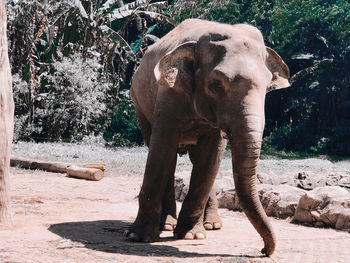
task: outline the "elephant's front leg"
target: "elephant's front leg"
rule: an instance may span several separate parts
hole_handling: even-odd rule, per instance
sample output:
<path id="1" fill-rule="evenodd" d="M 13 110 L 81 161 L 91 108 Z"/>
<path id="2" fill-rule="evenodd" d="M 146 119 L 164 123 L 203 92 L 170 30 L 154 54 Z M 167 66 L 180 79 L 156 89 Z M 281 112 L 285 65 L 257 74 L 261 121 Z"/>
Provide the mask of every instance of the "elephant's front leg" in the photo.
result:
<path id="1" fill-rule="evenodd" d="M 149 151 L 142 186 L 139 195 L 139 210 L 135 221 L 125 235 L 132 241 L 147 242 L 153 242 L 159 239 L 161 219 L 163 198 L 170 176 L 173 176 L 176 163 L 177 150 L 180 134 L 177 124 L 176 113 L 176 104 L 170 101 L 177 101 L 172 97 L 177 94 L 164 91 L 158 91 L 157 102 L 154 110 L 152 132 L 150 140 Z"/>
<path id="2" fill-rule="evenodd" d="M 170 177 L 173 176 L 177 152 L 176 153 L 177 145 L 176 135 L 172 138 L 167 135 L 167 140 L 163 141 L 161 136 L 156 138 L 155 133 L 152 133 L 151 142 L 151 146 L 149 151 L 143 183 L 139 195 L 139 209 L 137 217 L 131 228 L 127 231 L 126 236 L 133 241 L 149 242 L 153 242 L 159 239 L 161 224 L 161 215 L 170 213 L 173 211 L 162 211 L 164 197 L 167 184 Z"/>
<path id="3" fill-rule="evenodd" d="M 193 168 L 191 176 L 189 191 L 183 203 L 178 220 L 178 222 L 173 235 L 177 238 L 194 239 L 202 239 L 206 236 L 204 227 L 203 226 L 203 215 L 208 199 L 210 191 L 212 188 L 227 141 L 221 138 L 219 130 L 215 130 L 210 134 L 199 138 L 198 142 L 195 148 L 190 152 L 190 156 L 193 163 Z"/>
<path id="4" fill-rule="evenodd" d="M 174 176 L 176 165 L 177 156 L 175 156 L 175 158 L 169 174 L 169 177 L 165 192 L 163 196 L 162 205 L 161 217 L 160 228 L 161 232 L 162 230 L 169 231 L 173 231 L 177 223 L 176 204 L 175 198 L 174 181 Z"/>

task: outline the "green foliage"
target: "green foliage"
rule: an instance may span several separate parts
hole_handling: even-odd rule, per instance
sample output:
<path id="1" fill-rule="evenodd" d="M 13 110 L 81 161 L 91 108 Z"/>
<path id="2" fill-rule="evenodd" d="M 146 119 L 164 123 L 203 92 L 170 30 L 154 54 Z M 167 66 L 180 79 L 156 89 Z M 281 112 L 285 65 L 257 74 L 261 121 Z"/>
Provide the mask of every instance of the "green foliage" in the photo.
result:
<path id="1" fill-rule="evenodd" d="M 270 137 L 275 139 L 270 141 L 277 149 L 300 150 L 310 152 L 344 155 L 350 155 L 349 141 L 350 141 L 349 125 L 350 77 L 349 79 L 350 57 L 350 2 L 341 0 L 327 1 L 323 0 L 303 1 L 286 1 L 282 0 L 276 1 L 271 20 L 273 29 L 268 37 L 278 51 L 285 59 L 290 68 L 293 75 L 291 79 L 292 88 L 267 96 L 267 133 L 270 133 Z M 280 136 L 286 126 L 292 120 L 291 131 Z M 279 103 L 278 107 L 268 106 Z M 277 128 L 272 129 L 277 123 Z M 277 109 L 280 113 L 276 115 Z"/>
<path id="2" fill-rule="evenodd" d="M 262 1 L 262 0 L 245 1 L 241 0 L 234 1 L 230 0 L 216 0 L 212 1 L 194 0 L 189 1 L 181 0 L 177 0 L 169 9 L 170 15 L 175 17 L 177 22 L 180 22 L 187 18 L 198 18 L 230 24 L 241 23 L 248 23 L 256 26 L 264 32 L 270 31 L 271 25 L 270 17 L 274 4 L 273 0 Z"/>
<path id="3" fill-rule="evenodd" d="M 326 154 L 350 155 L 350 73 L 350 2 L 346 0 L 310 0 L 306 1 L 272 0 L 264 1 L 260 0 L 246 1 L 237 0 L 215 1 L 191 0 L 192 1 L 176 0 L 170 13 L 176 17 L 178 22 L 190 17 L 196 17 L 228 23 L 249 23 L 256 26 L 262 31 L 267 45 L 275 49 L 283 58 L 290 68 L 292 85 L 289 89 L 276 91 L 269 93 L 266 100 L 266 115 L 265 144 L 279 150 Z"/>
<path id="4" fill-rule="evenodd" d="M 142 134 L 137 121 L 134 106 L 130 99 L 129 90 L 125 90 L 120 92 L 117 100 L 115 106 L 116 110 L 112 111 L 112 116 L 111 121 L 108 127 L 104 133 L 104 138 L 109 145 L 118 146 L 130 146 L 141 145 L 143 142 Z"/>
<path id="5" fill-rule="evenodd" d="M 161 11 L 167 7 L 167 2 L 161 1 L 140 0 L 124 2 L 112 0 L 77 0 L 51 1 L 9 0 L 7 4 L 10 58 L 13 66 L 12 71 L 15 77 L 14 85 L 16 109 L 16 140 L 53 140 L 76 141 L 92 134 L 116 132 L 119 139 L 110 139 L 111 135 L 105 138 L 121 144 L 141 143 L 138 133 L 135 112 L 126 108 L 131 106 L 130 98 L 125 96 L 118 98 L 119 87 L 129 87 L 132 74 L 146 48 L 159 38 L 152 34 L 157 24 L 170 23 L 169 19 Z"/>
<path id="6" fill-rule="evenodd" d="M 250 1 L 236 0 L 200 0 L 150 1 L 144 0 L 134 1 L 100 0 L 49 1 L 7 0 L 10 55 L 15 88 L 17 134 L 20 139 L 31 139 L 37 136 L 70 140 L 78 139 L 85 135 L 102 133 L 110 145 L 128 145 L 142 141 L 131 101 L 127 93 L 132 75 L 147 48 L 174 27 L 170 17 L 178 23 L 187 18 L 194 17 L 228 23 L 249 23 L 257 27 L 262 31 L 267 45 L 275 49 L 283 58 L 290 67 L 292 88 L 268 93 L 266 101 L 266 123 L 264 148 L 269 149 L 304 152 L 308 154 L 327 154 L 350 155 L 350 2 L 346 0 L 294 0 L 254 0 Z M 97 72 L 84 74 L 94 75 L 95 82 L 104 85 L 103 94 L 97 95 L 102 99 L 94 102 L 105 112 L 95 111 L 91 107 L 84 109 L 92 112 L 84 114 L 90 118 L 85 132 L 83 122 L 73 125 L 75 118 L 70 119 L 66 115 L 57 113 L 74 103 L 58 99 L 70 98 L 69 91 L 84 94 L 82 85 L 75 85 L 68 73 L 60 71 L 56 66 L 68 60 L 72 60 L 80 56 L 82 65 L 88 65 L 90 60 L 99 65 Z M 89 76 L 76 72 L 78 79 L 89 79 Z M 91 88 L 89 92 L 81 97 L 95 96 Z M 167 10 L 168 16 L 164 15 L 167 3 L 171 3 Z M 67 89 L 61 89 L 54 85 L 63 85 Z M 66 128 L 58 123 L 70 123 Z M 61 132 L 54 136 L 56 130 Z M 123 91 L 118 96 L 119 89 Z"/>

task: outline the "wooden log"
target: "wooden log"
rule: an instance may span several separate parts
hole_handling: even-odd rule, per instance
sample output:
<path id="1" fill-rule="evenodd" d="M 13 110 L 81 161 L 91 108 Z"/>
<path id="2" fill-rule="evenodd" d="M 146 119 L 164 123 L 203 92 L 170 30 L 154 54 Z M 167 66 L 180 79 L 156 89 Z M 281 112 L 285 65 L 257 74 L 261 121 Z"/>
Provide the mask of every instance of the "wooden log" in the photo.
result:
<path id="1" fill-rule="evenodd" d="M 86 164 L 78 165 L 78 166 L 86 168 L 93 168 L 98 169 L 104 171 L 105 169 L 105 164 L 103 163 L 98 163 L 96 164 Z"/>
<path id="2" fill-rule="evenodd" d="M 42 161 L 27 158 L 19 157 L 13 157 L 12 155 L 10 162 L 11 166 L 16 167 L 18 167 L 28 169 L 33 169 L 33 170 L 37 169 L 54 172 L 62 173 L 66 173 L 67 171 L 67 167 L 70 166 L 77 166 L 87 168 L 93 168 L 98 169 L 104 171 L 105 169 L 105 164 L 103 163 L 89 164 L 75 164 L 62 162 Z"/>
<path id="3" fill-rule="evenodd" d="M 32 159 L 17 157 L 11 157 L 10 164 L 12 166 L 14 166 L 27 169 L 31 169 L 33 170 L 38 169 L 46 171 L 61 173 L 66 173 L 67 171 L 67 167 L 71 165 L 70 163 L 57 162 L 41 161 Z"/>
<path id="4" fill-rule="evenodd" d="M 94 168 L 88 168 L 76 166 L 68 166 L 67 169 L 67 173 L 68 175 L 73 177 L 86 179 L 89 180 L 97 181 L 101 180 L 104 176 L 104 172 L 102 170 Z"/>
<path id="5" fill-rule="evenodd" d="M 78 178 L 82 178 L 84 179 L 97 181 L 101 180 L 104 176 L 105 164 L 103 163 L 74 165 L 70 163 L 59 162 L 43 161 L 38 160 L 19 157 L 11 157 L 10 164 L 17 167 L 28 169 L 34 169 L 32 170 L 38 169 L 46 171 L 61 173 L 66 173 L 70 176 Z"/>

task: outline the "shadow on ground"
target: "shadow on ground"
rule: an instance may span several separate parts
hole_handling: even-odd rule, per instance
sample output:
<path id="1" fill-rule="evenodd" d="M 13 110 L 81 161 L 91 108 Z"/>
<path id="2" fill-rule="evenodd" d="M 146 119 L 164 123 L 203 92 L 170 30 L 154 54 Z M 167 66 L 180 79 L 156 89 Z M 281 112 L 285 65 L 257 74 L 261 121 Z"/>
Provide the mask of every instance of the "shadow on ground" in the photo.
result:
<path id="1" fill-rule="evenodd" d="M 167 242 L 175 240 L 172 238 L 161 238 L 159 242 L 150 244 L 151 243 L 133 243 L 126 240 L 123 234 L 131 224 L 128 222 L 116 220 L 103 220 L 101 221 L 71 222 L 51 225 L 48 230 L 66 239 L 68 239 L 74 242 L 78 242 L 82 244 L 87 248 L 110 253 L 115 253 L 128 255 L 149 256 L 176 257 L 180 258 L 199 257 L 230 257 L 230 262 L 244 262 L 242 258 L 260 258 L 260 256 L 238 255 L 201 253 L 181 251 L 177 247 L 166 245 Z M 198 246 L 198 244 L 192 244 L 192 246 Z"/>

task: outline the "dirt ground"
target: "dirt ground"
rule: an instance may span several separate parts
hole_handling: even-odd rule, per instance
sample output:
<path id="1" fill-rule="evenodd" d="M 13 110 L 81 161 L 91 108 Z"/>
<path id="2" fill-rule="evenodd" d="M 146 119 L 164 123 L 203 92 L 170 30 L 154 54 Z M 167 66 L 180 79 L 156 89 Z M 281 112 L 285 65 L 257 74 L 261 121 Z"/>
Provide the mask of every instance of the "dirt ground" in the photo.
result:
<path id="1" fill-rule="evenodd" d="M 350 262 L 350 233 L 302 226 L 290 223 L 286 220 L 271 219 L 278 238 L 278 248 L 271 258 L 263 258 L 260 253 L 263 243 L 259 236 L 242 213 L 219 209 L 224 226 L 221 230 L 208 232 L 206 240 L 173 240 L 171 232 L 163 232 L 160 242 L 149 244 L 127 242 L 122 234 L 135 219 L 138 207 L 137 196 L 142 179 L 141 175 L 137 176 L 128 174 L 109 174 L 99 182 L 95 182 L 71 178 L 61 174 L 24 170 L 12 167 L 11 182 L 11 190 L 14 227 L 0 230 L 0 262 L 85 262 L 230 262 L 313 262 L 317 263 Z"/>

